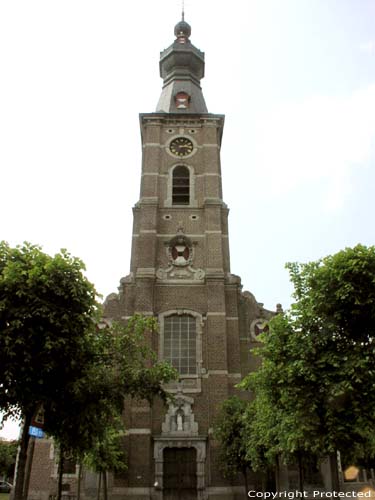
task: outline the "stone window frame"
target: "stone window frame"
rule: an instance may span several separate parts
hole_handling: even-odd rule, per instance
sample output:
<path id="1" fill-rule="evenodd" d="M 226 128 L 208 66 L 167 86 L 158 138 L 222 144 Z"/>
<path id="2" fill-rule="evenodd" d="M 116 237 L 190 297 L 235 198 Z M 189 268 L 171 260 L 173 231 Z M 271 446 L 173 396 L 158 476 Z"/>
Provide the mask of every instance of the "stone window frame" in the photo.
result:
<path id="1" fill-rule="evenodd" d="M 195 197 L 195 171 L 193 167 L 182 161 L 179 161 L 172 165 L 168 171 L 167 188 L 167 197 L 163 205 L 168 208 L 178 208 L 197 207 L 197 201 Z M 181 205 L 173 204 L 173 172 L 175 168 L 182 166 L 189 170 L 189 204 L 185 204 Z"/>
<path id="2" fill-rule="evenodd" d="M 197 353 L 196 330 L 196 318 L 188 314 L 180 315 L 174 315 L 164 317 L 164 359 L 174 366 L 177 371 L 182 375 L 196 375 L 197 371 L 197 361 L 196 357 Z"/>
<path id="3" fill-rule="evenodd" d="M 196 361 L 197 369 L 195 374 L 180 374 L 180 379 L 196 379 L 202 377 L 203 349 L 202 335 L 203 333 L 203 315 L 197 312 L 189 309 L 175 309 L 171 310 L 165 311 L 158 315 L 159 329 L 159 360 L 164 361 L 164 319 L 173 315 L 189 315 L 194 317 L 196 321 Z"/>
<path id="4" fill-rule="evenodd" d="M 190 170 L 186 166 L 182 165 L 178 165 L 173 169 L 172 176 L 172 202 L 173 206 L 180 206 L 178 205 L 189 206 L 190 204 L 190 181 L 191 177 Z"/>

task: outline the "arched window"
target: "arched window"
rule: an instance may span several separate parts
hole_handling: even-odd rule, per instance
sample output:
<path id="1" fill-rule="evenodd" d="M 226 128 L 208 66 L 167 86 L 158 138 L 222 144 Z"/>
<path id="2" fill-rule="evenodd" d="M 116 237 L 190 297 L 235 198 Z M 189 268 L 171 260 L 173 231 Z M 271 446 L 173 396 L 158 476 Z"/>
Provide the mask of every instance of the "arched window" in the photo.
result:
<path id="1" fill-rule="evenodd" d="M 173 171 L 172 184 L 172 205 L 189 205 L 190 201 L 190 173 L 188 168 L 184 166 L 180 165 L 175 167 Z"/>
<path id="2" fill-rule="evenodd" d="M 180 375 L 193 375 L 197 373 L 197 341 L 196 318 L 187 314 L 179 315 L 175 314 L 164 318 L 164 359 L 170 362 L 178 371 Z"/>

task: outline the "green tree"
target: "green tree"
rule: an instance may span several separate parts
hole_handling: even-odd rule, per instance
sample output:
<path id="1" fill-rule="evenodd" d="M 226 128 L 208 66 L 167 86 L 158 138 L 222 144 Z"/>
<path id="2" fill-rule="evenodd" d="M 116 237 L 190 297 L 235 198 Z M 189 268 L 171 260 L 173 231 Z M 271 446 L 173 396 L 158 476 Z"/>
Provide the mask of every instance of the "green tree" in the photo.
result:
<path id="1" fill-rule="evenodd" d="M 124 433 L 120 431 L 121 426 L 120 424 L 115 427 L 109 427 L 104 435 L 100 439 L 95 442 L 93 447 L 85 457 L 85 464 L 99 475 L 97 499 L 100 498 L 101 486 L 101 482 L 103 479 L 103 486 L 104 500 L 108 500 L 107 479 L 107 472 L 110 470 L 116 472 L 126 470 L 126 455 L 122 443 L 122 438 Z"/>
<path id="2" fill-rule="evenodd" d="M 126 325 L 116 323 L 99 325 L 92 335 L 91 345 L 94 353 L 93 362 L 85 365 L 82 370 L 81 377 L 66 387 L 60 399 L 49 402 L 46 411 L 47 418 L 45 428 L 49 435 L 53 436 L 59 445 L 61 458 L 66 453 L 72 454 L 81 464 L 84 457 L 91 456 L 100 448 L 104 453 L 108 446 L 108 435 L 112 436 L 114 426 L 119 420 L 124 409 L 124 402 L 129 396 L 148 400 L 151 404 L 154 397 L 159 397 L 166 401 L 168 396 L 162 385 L 177 377 L 177 371 L 168 363 L 158 361 L 155 354 L 148 346 L 148 337 L 157 334 L 156 319 L 137 315 L 129 319 Z"/>
<path id="3" fill-rule="evenodd" d="M 316 387 L 314 414 L 318 423 L 316 435 L 320 437 L 320 450 L 335 457 L 337 449 L 342 453 L 344 462 L 356 461 L 375 454 L 373 431 L 375 420 L 375 358 L 374 354 L 375 322 L 375 247 L 357 246 L 308 264 L 289 264 L 288 266 L 295 289 L 296 303 L 292 310 L 291 319 L 294 325 L 294 329 L 303 339 L 308 337 L 306 357 L 310 368 L 306 374 L 310 384 Z"/>
<path id="4" fill-rule="evenodd" d="M 303 491 L 302 462 L 302 456 L 311 453 L 315 444 L 314 421 L 310 404 L 313 400 L 315 388 L 307 385 L 304 371 L 309 369 L 303 357 L 306 352 L 306 347 L 295 334 L 287 315 L 279 314 L 270 321 L 267 331 L 261 335 L 262 347 L 254 349 L 254 353 L 262 357 L 262 363 L 258 371 L 251 373 L 241 382 L 240 386 L 251 391 L 255 398 L 251 405 L 251 410 L 247 417 L 248 434 L 247 450 L 254 470 L 273 468 L 276 472 L 276 480 L 278 483 L 278 473 L 280 460 L 299 463 L 300 474 L 299 481 L 299 489 Z"/>
<path id="5" fill-rule="evenodd" d="M 222 405 L 221 411 L 214 427 L 214 435 L 220 444 L 220 454 L 219 452 L 220 467 L 223 473 L 224 477 L 233 478 L 239 473 L 243 474 L 245 483 L 246 495 L 248 491 L 247 471 L 250 467 L 251 463 L 247 456 L 246 444 L 247 440 L 246 435 L 246 428 L 244 416 L 249 403 L 236 396 L 233 396 L 225 401 Z"/>
<path id="6" fill-rule="evenodd" d="M 177 377 L 177 373 L 169 363 L 157 361 L 155 353 L 148 347 L 147 337 L 157 334 L 157 325 L 155 319 L 136 315 L 129 319 L 126 325 L 115 323 L 110 325 L 100 324 L 90 335 L 90 344 L 92 352 L 91 362 L 85 364 L 81 369 L 80 376 L 66 386 L 59 399 L 50 400 L 46 405 L 46 421 L 45 430 L 69 451 L 82 456 L 89 450 L 101 435 L 107 433 L 107 426 L 123 412 L 125 398 L 131 396 L 152 401 L 154 397 L 159 396 L 165 401 L 168 396 L 162 385 Z"/>
<path id="7" fill-rule="evenodd" d="M 80 260 L 72 257 L 65 251 L 51 257 L 42 252 L 39 247 L 27 244 L 13 249 L 3 241 L 0 245 L 0 407 L 7 416 L 13 415 L 22 416 L 24 422 L 19 459 L 15 499 L 20 500 L 27 494 L 24 476 L 29 437 L 28 430 L 33 416 L 42 406 L 45 414 L 45 431 L 56 439 L 61 449 L 82 458 L 83 454 L 92 449 L 97 441 L 104 438 L 113 419 L 123 411 L 124 396 L 135 396 L 152 400 L 153 396 L 168 397 L 161 386 L 176 375 L 170 365 L 157 362 L 148 345 L 147 337 L 153 335 L 156 329 L 155 321 L 151 318 L 134 317 L 124 326 L 116 324 L 106 326 L 100 323 L 101 309 L 96 301 L 96 293 L 94 288 L 83 275 L 84 265 Z"/>
<path id="8" fill-rule="evenodd" d="M 246 443 L 244 443 L 246 450 L 246 458 L 250 462 L 252 471 L 262 472 L 262 491 L 272 491 L 276 478 L 276 490 L 280 490 L 279 485 L 278 477 L 280 454 L 280 449 L 276 431 L 278 423 L 277 414 L 274 407 L 271 407 L 270 400 L 262 390 L 257 386 L 256 398 L 247 406 L 244 414 Z"/>
<path id="9" fill-rule="evenodd" d="M 9 480 L 9 479 L 13 478 L 14 474 L 14 467 L 15 467 L 18 444 L 18 441 L 8 441 L 0 439 L 0 475 L 3 476 Z"/>
<path id="10" fill-rule="evenodd" d="M 17 483 L 15 489 L 15 500 L 21 500 L 23 495 L 25 465 L 29 438 L 28 431 L 32 418 L 41 405 L 48 407 L 52 401 L 59 401 L 67 386 L 81 377 L 83 367 L 92 361 L 91 336 L 100 315 L 94 287 L 83 275 L 84 265 L 80 260 L 71 256 L 64 250 L 52 257 L 44 253 L 39 247 L 26 243 L 13 249 L 5 242 L 0 242 L 0 408 L 6 416 L 15 415 L 22 417 L 24 423 L 18 462 Z"/>
<path id="11" fill-rule="evenodd" d="M 248 376 L 243 385 L 254 390 L 257 398 L 257 389 L 266 399 L 266 408 L 274 408 L 277 417 L 277 424 L 274 429 L 276 446 L 286 457 L 295 455 L 297 458 L 306 453 L 320 457 L 330 455 L 334 464 L 338 449 L 342 452 L 345 462 L 367 459 L 375 454 L 373 431 L 375 420 L 375 366 L 374 345 L 375 323 L 375 248 L 358 245 L 315 262 L 304 264 L 287 264 L 295 290 L 294 296 L 296 300 L 289 313 L 277 316 L 270 321 L 269 331 L 263 334 L 263 346 L 259 351 L 263 362 L 259 373 Z M 338 489 L 338 478 L 336 474 L 333 488 Z"/>

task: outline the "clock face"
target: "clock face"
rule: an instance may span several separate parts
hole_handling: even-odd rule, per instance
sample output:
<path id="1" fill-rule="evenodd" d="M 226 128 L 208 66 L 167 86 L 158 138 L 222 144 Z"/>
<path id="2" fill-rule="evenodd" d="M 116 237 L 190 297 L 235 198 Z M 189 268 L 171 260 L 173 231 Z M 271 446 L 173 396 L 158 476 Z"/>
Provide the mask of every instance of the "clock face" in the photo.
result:
<path id="1" fill-rule="evenodd" d="M 171 141 L 170 145 L 169 147 L 171 152 L 175 155 L 179 157 L 183 157 L 188 155 L 192 153 L 194 148 L 193 144 L 188 138 L 184 137 L 178 137 Z"/>

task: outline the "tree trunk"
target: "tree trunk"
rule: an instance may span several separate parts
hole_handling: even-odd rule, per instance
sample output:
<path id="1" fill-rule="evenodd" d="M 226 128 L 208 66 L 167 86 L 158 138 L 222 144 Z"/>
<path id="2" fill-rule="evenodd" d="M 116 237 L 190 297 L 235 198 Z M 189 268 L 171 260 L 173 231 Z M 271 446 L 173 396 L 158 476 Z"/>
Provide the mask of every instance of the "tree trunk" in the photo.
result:
<path id="1" fill-rule="evenodd" d="M 245 487 L 245 498 L 248 498 L 249 487 L 248 486 L 247 469 L 248 468 L 243 468 L 242 472 L 244 477 Z"/>
<path id="2" fill-rule="evenodd" d="M 97 500 L 100 500 L 100 495 L 101 485 L 101 481 L 102 473 L 101 471 L 99 472 L 98 483 Z"/>
<path id="3" fill-rule="evenodd" d="M 79 466 L 78 478 L 77 487 L 77 500 L 80 500 L 81 494 L 81 484 L 83 469 L 82 461 L 80 461 Z"/>
<path id="4" fill-rule="evenodd" d="M 301 452 L 298 452 L 297 457 L 298 455 L 298 463 L 299 479 L 298 483 L 299 491 L 302 492 L 304 491 L 304 480 L 303 467 L 302 456 Z"/>
<path id="5" fill-rule="evenodd" d="M 267 467 L 267 474 L 266 478 L 267 478 L 265 491 L 270 492 L 274 492 L 275 490 L 275 471 L 269 467 Z"/>
<path id="6" fill-rule="evenodd" d="M 104 500 L 108 500 L 107 480 L 107 471 L 103 471 L 103 494 Z"/>
<path id="7" fill-rule="evenodd" d="M 333 454 L 329 455 L 329 460 L 331 472 L 332 484 L 332 491 L 340 491 L 340 486 L 339 475 L 337 459 L 337 452 L 333 453 Z"/>
<path id="8" fill-rule="evenodd" d="M 279 455 L 276 455 L 275 464 L 275 490 L 277 491 L 281 491 L 280 480 L 280 462 Z"/>
<path id="9" fill-rule="evenodd" d="M 32 467 L 33 461 L 34 452 L 35 444 L 35 437 L 31 437 L 29 440 L 28 450 L 25 471 L 24 488 L 23 495 L 23 499 L 27 500 L 28 496 L 29 487 Z"/>
<path id="10" fill-rule="evenodd" d="M 261 491 L 264 492 L 269 491 L 267 490 L 268 476 L 267 471 L 263 471 L 262 474 L 262 482 Z"/>
<path id="11" fill-rule="evenodd" d="M 60 445 L 59 459 L 58 474 L 58 483 L 57 496 L 56 500 L 61 500 L 62 488 L 63 477 L 64 461 L 64 451 L 62 446 Z"/>
<path id="12" fill-rule="evenodd" d="M 20 443 L 20 447 L 18 457 L 16 476 L 16 480 L 14 492 L 14 500 L 23 500 L 24 485 L 28 446 L 30 437 L 28 432 L 32 417 L 32 414 L 28 414 L 24 416 L 24 420 L 21 439 Z"/>

